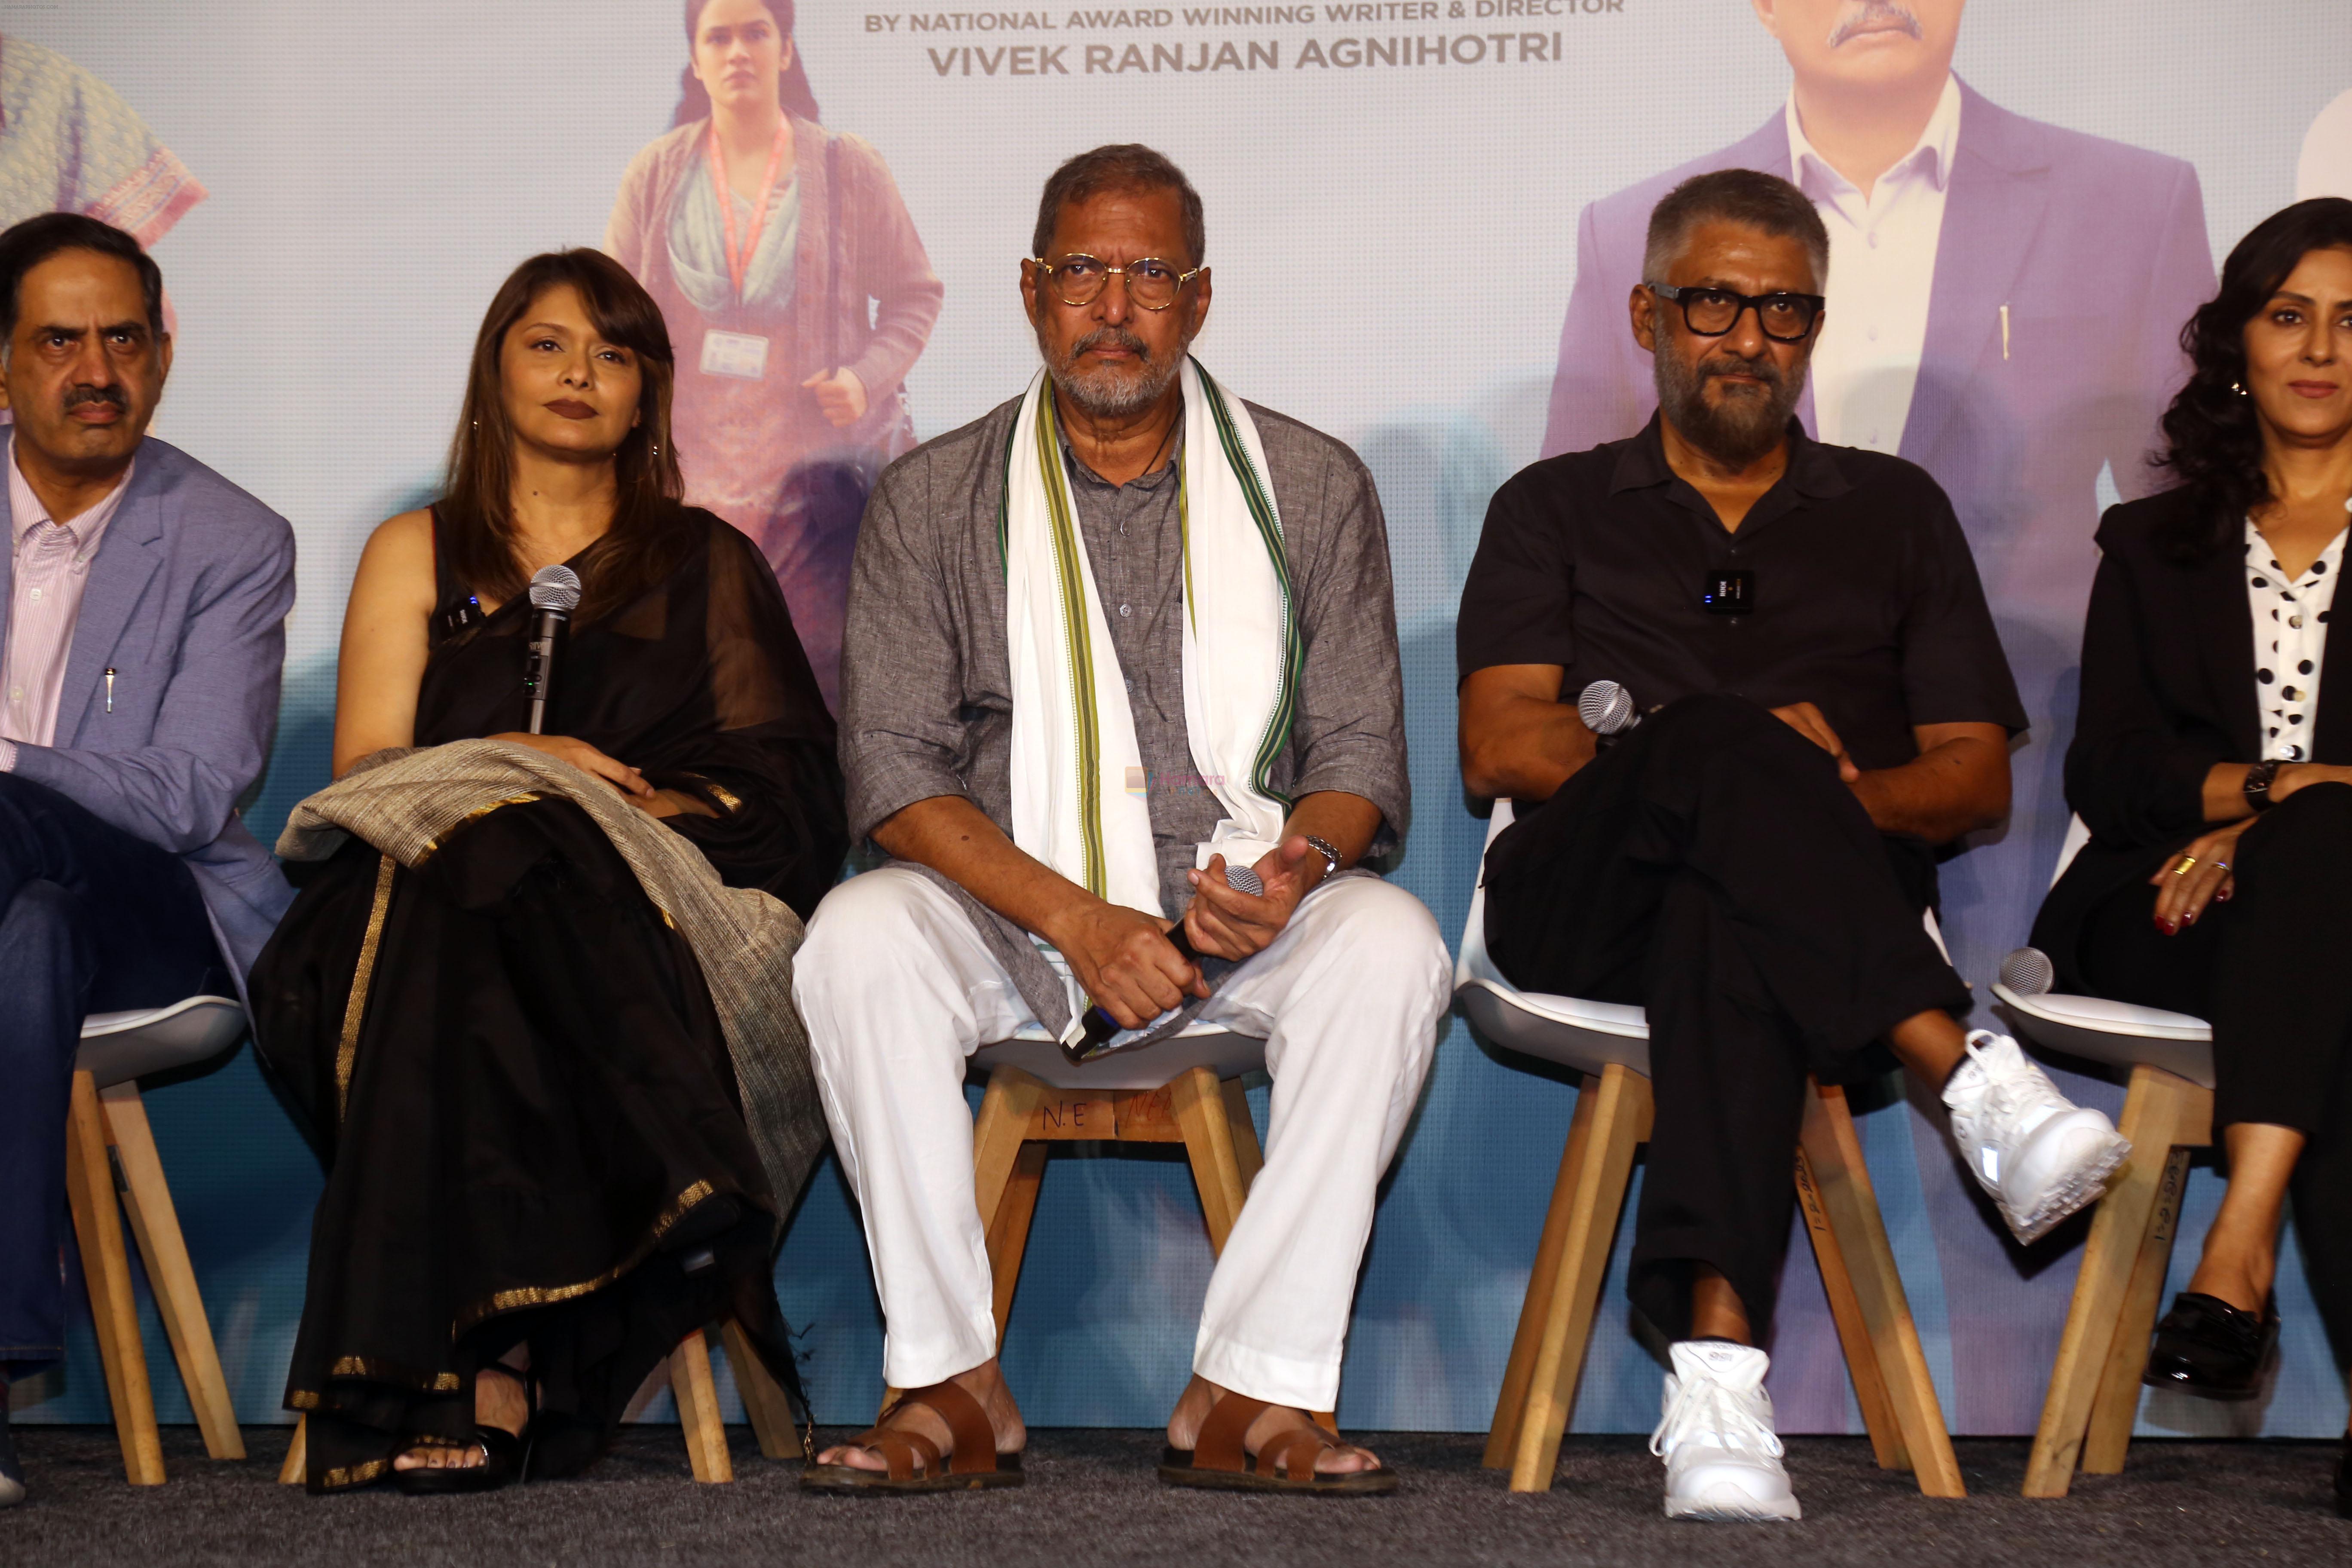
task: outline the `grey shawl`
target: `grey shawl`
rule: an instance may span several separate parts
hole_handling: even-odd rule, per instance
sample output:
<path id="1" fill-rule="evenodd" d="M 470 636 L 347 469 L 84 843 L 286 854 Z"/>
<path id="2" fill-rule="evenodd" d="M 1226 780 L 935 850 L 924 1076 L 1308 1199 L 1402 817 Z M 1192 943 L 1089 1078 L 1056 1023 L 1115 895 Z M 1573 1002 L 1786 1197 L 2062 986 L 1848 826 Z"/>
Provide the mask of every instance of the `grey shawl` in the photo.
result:
<path id="1" fill-rule="evenodd" d="M 747 1121 L 781 1215 L 789 1214 L 826 1140 L 806 1031 L 793 998 L 793 957 L 803 937 L 803 924 L 790 908 L 764 891 L 728 887 L 694 846 L 627 802 L 606 782 L 530 747 L 474 739 L 421 750 L 381 752 L 295 807 L 277 844 L 278 855 L 293 861 L 323 861 L 355 836 L 411 870 L 424 864 L 460 826 L 501 806 L 541 799 L 566 799 L 587 813 L 630 867 L 649 900 L 684 937 L 697 958 L 730 1050 Z"/>

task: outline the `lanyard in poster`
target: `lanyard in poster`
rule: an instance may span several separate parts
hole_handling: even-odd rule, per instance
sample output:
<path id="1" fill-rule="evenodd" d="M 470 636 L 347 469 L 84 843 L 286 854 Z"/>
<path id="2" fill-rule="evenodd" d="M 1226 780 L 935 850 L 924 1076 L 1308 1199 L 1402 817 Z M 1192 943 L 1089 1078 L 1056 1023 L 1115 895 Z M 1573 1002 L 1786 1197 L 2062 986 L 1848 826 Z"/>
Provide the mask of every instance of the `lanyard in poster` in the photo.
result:
<path id="1" fill-rule="evenodd" d="M 738 300 L 741 300 L 747 269 L 763 232 L 769 206 L 790 134 L 788 120 L 778 130 L 753 207 L 749 231 L 739 248 L 732 195 L 728 181 L 716 123 L 710 129 L 707 148 L 714 190 L 720 206 L 725 227 L 725 254 L 730 275 Z"/>

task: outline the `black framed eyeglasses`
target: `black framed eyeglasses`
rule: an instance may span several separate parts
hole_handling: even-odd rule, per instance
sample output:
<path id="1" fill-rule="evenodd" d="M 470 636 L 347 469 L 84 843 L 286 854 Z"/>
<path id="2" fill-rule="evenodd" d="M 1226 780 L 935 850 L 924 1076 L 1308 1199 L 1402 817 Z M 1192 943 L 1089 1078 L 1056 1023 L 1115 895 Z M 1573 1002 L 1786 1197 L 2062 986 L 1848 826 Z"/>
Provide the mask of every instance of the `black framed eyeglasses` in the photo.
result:
<path id="1" fill-rule="evenodd" d="M 1180 270 L 1172 262 L 1152 258 L 1139 258 L 1117 268 L 1088 255 L 1072 254 L 1052 264 L 1037 257 L 1024 259 L 1041 270 L 1051 291 L 1065 304 L 1076 308 L 1091 304 L 1100 296 L 1113 274 L 1123 276 L 1130 301 L 1140 308 L 1156 311 L 1167 310 L 1175 302 L 1183 286 L 1204 269 Z"/>
<path id="2" fill-rule="evenodd" d="M 1749 295 L 1717 288 L 1644 284 L 1655 296 L 1678 303 L 1686 328 L 1696 336 L 1717 337 L 1730 333 L 1744 312 L 1754 308 L 1760 329 L 1768 338 L 1787 342 L 1801 342 L 1810 334 L 1827 301 L 1824 295 L 1788 292 Z"/>

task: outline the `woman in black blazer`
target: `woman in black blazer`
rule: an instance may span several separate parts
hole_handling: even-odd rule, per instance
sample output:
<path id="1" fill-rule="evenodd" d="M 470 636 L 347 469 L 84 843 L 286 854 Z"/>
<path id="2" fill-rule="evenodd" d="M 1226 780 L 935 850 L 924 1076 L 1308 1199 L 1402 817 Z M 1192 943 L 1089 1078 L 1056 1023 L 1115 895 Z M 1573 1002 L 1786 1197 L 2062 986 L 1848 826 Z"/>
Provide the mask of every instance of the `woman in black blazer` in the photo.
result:
<path id="1" fill-rule="evenodd" d="M 2066 762 L 2066 796 L 2094 836 L 2047 898 L 2033 934 L 2067 988 L 2207 1017 L 2214 1028 L 2216 1122 L 2229 1158 L 2230 1185 L 2194 1276 L 2159 1327 L 2146 1380 L 2219 1396 L 2251 1394 L 2278 1331 L 2271 1293 L 2283 1204 L 2292 1191 L 2309 1277 L 2340 1360 L 2352 1358 L 2352 645 L 2327 636 L 2352 514 L 2352 200 L 2301 202 L 2259 225 L 2228 258 L 2218 294 L 2183 331 L 2194 371 L 2163 420 L 2173 489 L 2107 512 L 2085 632 L 2079 722 Z M 2352 1475 L 2338 1466 L 2337 1508 L 2352 1515 Z"/>

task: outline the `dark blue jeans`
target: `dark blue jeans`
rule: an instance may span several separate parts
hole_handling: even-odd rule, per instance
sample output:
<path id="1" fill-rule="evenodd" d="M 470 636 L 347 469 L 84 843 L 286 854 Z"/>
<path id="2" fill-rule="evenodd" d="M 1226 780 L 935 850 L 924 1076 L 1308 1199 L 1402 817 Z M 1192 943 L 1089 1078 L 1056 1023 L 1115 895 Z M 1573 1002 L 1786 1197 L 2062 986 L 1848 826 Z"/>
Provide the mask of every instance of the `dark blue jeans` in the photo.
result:
<path id="1" fill-rule="evenodd" d="M 62 1357 L 65 1327 L 60 1243 L 67 1213 L 64 1146 L 73 1065 L 86 1014 L 163 1005 L 230 984 L 191 872 L 177 858 L 101 820 L 61 795 L 8 773 L 0 773 L 0 1378 L 15 1379 Z"/>

